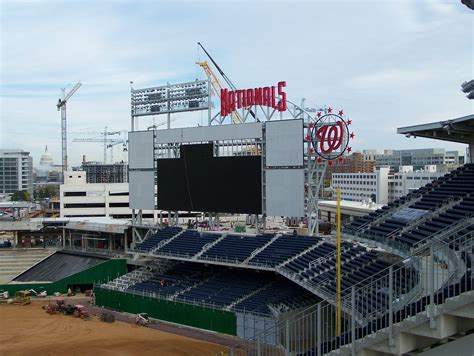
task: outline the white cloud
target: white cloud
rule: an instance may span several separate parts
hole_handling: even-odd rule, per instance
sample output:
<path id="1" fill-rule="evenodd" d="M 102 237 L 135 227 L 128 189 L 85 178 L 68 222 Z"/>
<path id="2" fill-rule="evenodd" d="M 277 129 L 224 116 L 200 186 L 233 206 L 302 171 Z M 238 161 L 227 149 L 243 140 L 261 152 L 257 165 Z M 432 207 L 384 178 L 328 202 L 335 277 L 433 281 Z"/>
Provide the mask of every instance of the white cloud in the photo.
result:
<path id="1" fill-rule="evenodd" d="M 387 69 L 385 70 L 379 71 L 364 75 L 355 77 L 352 82 L 353 86 L 360 89 L 382 89 L 387 88 L 391 90 L 395 89 L 400 90 L 414 85 L 418 85 L 425 80 L 428 79 L 430 74 L 424 71 L 416 70 Z"/>
<path id="2" fill-rule="evenodd" d="M 197 50 L 196 41 L 202 42 L 237 86 L 248 87 L 272 84 L 279 80 L 287 80 L 289 98 L 298 104 L 303 96 L 315 106 L 328 105 L 342 108 L 353 117 L 357 139 L 353 149 L 375 147 L 402 147 L 414 143 L 395 133 L 395 128 L 417 122 L 451 118 L 473 112 L 472 104 L 459 92 L 459 85 L 472 75 L 472 48 L 466 43 L 473 43 L 472 33 L 466 30 L 473 22 L 459 3 L 408 1 L 229 2 L 224 3 L 144 1 L 138 2 L 52 2 L 18 3 L 0 1 L 0 76 L 0 147 L 21 147 L 34 153 L 37 163 L 46 143 L 58 163 L 60 158 L 60 120 L 55 106 L 61 87 L 82 80 L 83 85 L 68 104 L 68 124 L 71 131 L 86 128 L 128 129 L 130 125 L 130 79 L 137 88 L 202 78 L 203 72 L 193 62 L 206 56 Z M 71 161 L 78 163 L 84 153 L 89 159 L 102 160 L 101 145 L 69 143 Z M 196 125 L 207 120 L 206 114 L 177 115 L 173 126 Z M 428 141 L 433 147 L 448 146 L 442 141 Z M 150 125 L 153 119 L 142 119 L 140 125 Z"/>

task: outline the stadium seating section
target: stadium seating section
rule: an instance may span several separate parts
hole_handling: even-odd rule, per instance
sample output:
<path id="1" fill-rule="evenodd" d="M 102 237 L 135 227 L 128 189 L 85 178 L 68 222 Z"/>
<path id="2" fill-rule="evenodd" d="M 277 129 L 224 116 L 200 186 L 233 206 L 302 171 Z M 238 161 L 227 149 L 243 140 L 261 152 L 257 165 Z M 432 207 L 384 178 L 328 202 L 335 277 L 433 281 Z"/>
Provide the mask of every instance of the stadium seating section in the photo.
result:
<path id="1" fill-rule="evenodd" d="M 230 307 L 234 310 L 270 315 L 272 307 L 280 312 L 300 308 L 320 300 L 307 291 L 282 277 L 271 272 L 215 266 L 208 266 L 198 263 L 182 262 L 164 274 L 154 273 L 149 279 L 134 284 L 127 288 L 129 292 L 152 294 L 161 298 L 189 303 L 201 303 L 224 309 Z"/>
<path id="2" fill-rule="evenodd" d="M 176 228 L 166 228 L 149 237 L 135 247 L 135 251 L 164 257 L 171 256 L 184 258 L 188 262 L 179 262 L 166 273 L 154 273 L 149 279 L 138 281 L 127 288 L 129 292 L 154 293 L 162 298 L 190 303 L 206 303 L 222 309 L 242 310 L 268 315 L 273 311 L 283 312 L 300 308 L 320 300 L 310 291 L 312 285 L 328 295 L 336 295 L 336 248 L 333 242 L 317 237 L 296 236 L 287 234 L 267 235 L 251 235 L 220 232 L 201 232 Z M 398 242 L 408 250 L 420 241 L 428 240 L 439 231 L 445 229 L 470 216 L 474 216 L 474 165 L 468 164 L 364 217 L 356 219 L 346 227 L 345 231 L 350 234 Z M 401 258 L 386 260 L 380 253 L 356 243 L 343 242 L 341 254 L 342 266 L 342 284 L 343 296 L 355 285 L 361 286 L 372 278 L 387 276 L 389 266 Z M 387 305 L 388 299 L 383 288 L 375 295 L 357 300 L 358 311 L 369 310 L 376 302 L 378 307 Z M 419 271 L 407 268 L 405 272 L 407 279 L 395 286 L 401 295 L 409 292 L 419 280 Z M 473 231 L 474 227 L 470 226 L 466 230 Z M 292 276 L 291 280 L 281 275 Z M 402 268 L 400 263 L 394 267 Z M 228 266 L 217 265 L 224 263 Z"/>
<path id="3" fill-rule="evenodd" d="M 452 225 L 470 216 L 474 216 L 474 164 L 466 164 L 410 194 L 366 216 L 355 219 L 347 228 L 345 232 L 352 233 L 357 232 L 368 238 L 379 237 L 385 238 L 399 242 L 409 248 L 421 241 L 427 241 L 432 236 L 441 230 L 448 228 Z M 420 211 L 425 211 L 426 217 L 422 224 L 414 224 L 410 221 L 401 221 L 396 219 L 396 214 L 400 205 L 413 200 L 413 204 L 408 205 L 410 209 L 416 209 Z"/>

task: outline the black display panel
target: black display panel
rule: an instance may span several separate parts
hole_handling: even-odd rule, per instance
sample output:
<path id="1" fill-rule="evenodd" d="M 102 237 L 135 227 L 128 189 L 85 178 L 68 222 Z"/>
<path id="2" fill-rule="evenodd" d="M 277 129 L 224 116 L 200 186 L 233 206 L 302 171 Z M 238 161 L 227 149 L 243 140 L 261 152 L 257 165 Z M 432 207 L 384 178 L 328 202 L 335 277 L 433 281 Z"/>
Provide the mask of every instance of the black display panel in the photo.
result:
<path id="1" fill-rule="evenodd" d="M 213 144 L 195 144 L 191 145 L 180 145 L 180 159 L 157 159 L 157 173 L 158 195 L 157 207 L 161 210 L 169 210 L 214 212 L 258 214 L 262 213 L 261 198 L 261 156 L 213 157 Z"/>

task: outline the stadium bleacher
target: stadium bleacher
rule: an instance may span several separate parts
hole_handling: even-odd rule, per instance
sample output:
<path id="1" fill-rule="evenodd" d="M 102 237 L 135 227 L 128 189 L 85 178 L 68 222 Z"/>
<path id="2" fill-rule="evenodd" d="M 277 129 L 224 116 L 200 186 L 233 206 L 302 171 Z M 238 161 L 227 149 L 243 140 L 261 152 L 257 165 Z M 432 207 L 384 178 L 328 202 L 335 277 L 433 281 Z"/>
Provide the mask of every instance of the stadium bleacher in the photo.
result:
<path id="1" fill-rule="evenodd" d="M 171 238 L 183 230 L 179 227 L 167 227 L 161 230 L 156 233 L 145 239 L 142 243 L 138 243 L 135 247 L 136 252 L 149 252 L 155 248 L 161 243 Z"/>
<path id="2" fill-rule="evenodd" d="M 427 239 L 434 234 L 462 220 L 474 215 L 474 164 L 466 164 L 412 193 L 422 197 L 409 206 L 410 209 L 425 210 L 428 218 L 423 224 L 419 225 L 404 221 L 397 220 L 394 216 L 398 212 L 397 208 L 402 200 L 409 201 L 409 194 L 405 199 L 400 199 L 392 205 L 388 205 L 384 212 L 382 208 L 364 217 L 356 219 L 344 229 L 349 234 L 367 229 L 363 236 L 369 239 L 374 237 L 389 238 L 405 245 L 407 249 L 419 242 Z M 387 214 L 387 218 L 376 225 L 370 225 L 383 213 Z M 448 210 L 444 209 L 449 203 L 453 204 Z"/>
<path id="3" fill-rule="evenodd" d="M 168 253 L 176 255 L 194 256 L 196 254 L 207 244 L 215 241 L 222 235 L 218 234 L 204 233 L 200 233 L 196 230 L 186 230 L 172 241 L 156 251 L 157 254 Z"/>
<path id="4" fill-rule="evenodd" d="M 215 266 L 208 266 L 198 263 L 184 262 L 180 263 L 164 274 L 155 272 L 144 281 L 140 281 L 128 287 L 127 292 L 136 292 L 154 295 L 161 298 L 189 303 L 199 303 L 224 309 L 232 306 L 232 310 L 243 311 L 265 315 L 271 315 L 270 307 L 281 312 L 298 309 L 320 300 L 316 296 L 290 281 L 271 272 Z"/>
<path id="5" fill-rule="evenodd" d="M 291 257 L 299 254 L 322 240 L 322 239 L 318 237 L 296 236 L 284 234 L 280 236 L 271 244 L 257 254 L 250 260 L 249 264 L 262 264 L 274 267 Z"/>
<path id="6" fill-rule="evenodd" d="M 254 250 L 264 246 L 268 242 L 269 242 L 274 235 L 258 235 L 254 236 L 236 235 L 228 235 L 223 239 L 203 254 L 204 259 L 224 259 L 228 261 L 242 262 L 248 258 Z"/>

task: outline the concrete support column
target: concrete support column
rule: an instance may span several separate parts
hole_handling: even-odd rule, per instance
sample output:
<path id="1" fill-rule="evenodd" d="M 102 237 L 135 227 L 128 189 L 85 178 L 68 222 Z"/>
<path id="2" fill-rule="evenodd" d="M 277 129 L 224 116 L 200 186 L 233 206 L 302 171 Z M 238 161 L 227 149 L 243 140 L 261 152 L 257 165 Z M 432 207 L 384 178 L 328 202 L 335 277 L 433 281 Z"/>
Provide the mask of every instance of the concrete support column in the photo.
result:
<path id="1" fill-rule="evenodd" d="M 469 159 L 468 157 L 467 163 L 474 163 L 474 142 L 473 142 L 469 144 L 468 149 Z"/>

